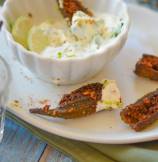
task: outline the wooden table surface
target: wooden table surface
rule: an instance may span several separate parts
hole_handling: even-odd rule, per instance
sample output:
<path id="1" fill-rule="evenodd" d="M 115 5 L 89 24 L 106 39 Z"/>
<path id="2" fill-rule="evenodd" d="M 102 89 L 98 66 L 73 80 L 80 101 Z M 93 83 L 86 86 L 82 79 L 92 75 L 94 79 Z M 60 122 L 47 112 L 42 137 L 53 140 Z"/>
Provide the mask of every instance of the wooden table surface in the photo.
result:
<path id="1" fill-rule="evenodd" d="M 2 141 L 2 143 L 0 143 L 0 162 L 73 162 L 70 158 L 66 156 L 62 153 L 56 150 L 45 143 L 36 137 L 31 134 L 28 130 L 16 124 L 12 121 L 8 119 L 6 119 L 4 137 Z M 137 0 L 141 3 L 154 9 L 158 9 L 158 1 L 156 0 Z M 136 0 L 125 0 L 128 2 L 136 2 Z"/>
<path id="2" fill-rule="evenodd" d="M 50 147 L 42 141 L 36 137 L 31 134 L 28 130 L 16 124 L 12 121 L 10 119 L 6 119 L 5 124 L 4 138 L 3 139 L 1 144 L 0 142 L 0 162 L 73 162 L 71 159 L 60 152 Z"/>

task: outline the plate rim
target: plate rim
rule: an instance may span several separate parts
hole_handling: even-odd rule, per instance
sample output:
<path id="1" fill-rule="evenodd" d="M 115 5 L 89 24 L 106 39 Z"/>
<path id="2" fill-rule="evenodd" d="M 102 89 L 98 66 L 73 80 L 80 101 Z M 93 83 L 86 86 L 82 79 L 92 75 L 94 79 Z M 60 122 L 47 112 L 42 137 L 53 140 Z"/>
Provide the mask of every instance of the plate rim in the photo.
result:
<path id="1" fill-rule="evenodd" d="M 39 125 L 38 120 L 35 118 L 40 118 L 41 121 L 45 121 L 45 119 L 43 119 L 37 116 L 33 115 L 32 115 L 27 116 L 27 115 L 28 111 L 27 113 L 26 110 L 24 114 L 20 109 L 17 109 L 21 111 L 14 112 L 13 109 L 8 107 L 8 111 L 18 117 L 22 120 L 35 127 L 51 134 L 52 134 L 65 138 L 73 140 L 75 140 L 83 142 L 99 143 L 102 144 L 128 144 L 144 142 L 157 140 L 158 138 L 158 133 L 155 133 L 151 135 L 149 134 L 148 133 L 137 137 L 136 139 L 135 136 L 124 139 L 125 138 L 96 138 L 93 136 L 86 137 L 81 135 L 81 134 L 79 135 L 76 133 L 66 131 L 66 132 L 63 130 L 58 128 L 52 127 L 53 128 L 53 132 L 48 130 L 49 128 L 49 126 L 47 127 L 46 128 L 44 124 Z M 137 132 L 135 133 L 141 134 L 141 132 Z M 28 118 L 26 119 L 25 115 Z M 31 117 L 32 116 L 34 117 L 34 119 Z M 30 118 L 31 120 L 28 119 Z"/>

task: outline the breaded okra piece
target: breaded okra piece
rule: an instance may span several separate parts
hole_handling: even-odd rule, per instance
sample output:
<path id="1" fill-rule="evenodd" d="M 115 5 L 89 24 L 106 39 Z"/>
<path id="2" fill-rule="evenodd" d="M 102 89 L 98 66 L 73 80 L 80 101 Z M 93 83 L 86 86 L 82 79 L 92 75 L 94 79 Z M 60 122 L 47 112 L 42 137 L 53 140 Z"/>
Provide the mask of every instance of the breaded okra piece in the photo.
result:
<path id="1" fill-rule="evenodd" d="M 124 109 L 122 110 L 120 114 L 123 121 L 127 124 L 133 129 L 136 131 L 140 131 L 147 127 L 157 120 L 158 118 L 158 88 L 157 90 L 146 95 L 140 99 L 135 103 L 128 106 Z"/>
<path id="2" fill-rule="evenodd" d="M 156 56 L 144 54 L 142 58 L 137 62 L 136 66 L 135 73 L 139 76 L 151 79 L 152 80 L 157 80 L 158 82 L 158 57 Z"/>
<path id="3" fill-rule="evenodd" d="M 57 0 L 59 6 L 59 10 L 60 9 L 62 13 L 65 18 L 69 18 L 69 20 L 71 20 L 73 16 L 73 14 L 77 12 L 77 11 L 81 11 L 85 13 L 90 16 L 91 16 L 93 15 L 91 11 L 90 11 L 85 7 L 83 5 L 79 0 Z"/>
<path id="4" fill-rule="evenodd" d="M 114 109 L 118 108 L 122 106 L 122 103 L 120 93 L 115 81 L 112 81 L 106 80 L 102 83 L 94 83 L 86 85 L 74 91 L 73 91 L 69 94 L 64 95 L 62 99 L 61 99 L 59 103 L 59 107 L 52 109 L 51 110 L 49 105 L 44 106 L 44 108 L 38 109 L 30 109 L 30 113 L 45 115 L 49 116 L 62 118 L 69 119 L 84 117 L 106 109 Z"/>

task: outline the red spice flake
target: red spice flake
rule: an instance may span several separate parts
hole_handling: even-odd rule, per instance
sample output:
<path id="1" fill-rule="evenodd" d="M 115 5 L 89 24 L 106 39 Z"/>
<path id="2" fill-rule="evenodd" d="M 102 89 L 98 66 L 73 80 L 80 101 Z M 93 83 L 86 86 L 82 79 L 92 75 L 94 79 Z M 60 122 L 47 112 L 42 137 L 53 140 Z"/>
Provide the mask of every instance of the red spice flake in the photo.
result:
<path id="1" fill-rule="evenodd" d="M 32 13 L 28 13 L 28 15 L 31 19 L 33 17 Z"/>
<path id="2" fill-rule="evenodd" d="M 44 112 L 48 112 L 50 107 L 50 105 L 45 105 L 43 108 L 43 110 Z"/>
<path id="3" fill-rule="evenodd" d="M 14 100 L 14 101 L 17 105 L 19 102 L 18 100 Z"/>

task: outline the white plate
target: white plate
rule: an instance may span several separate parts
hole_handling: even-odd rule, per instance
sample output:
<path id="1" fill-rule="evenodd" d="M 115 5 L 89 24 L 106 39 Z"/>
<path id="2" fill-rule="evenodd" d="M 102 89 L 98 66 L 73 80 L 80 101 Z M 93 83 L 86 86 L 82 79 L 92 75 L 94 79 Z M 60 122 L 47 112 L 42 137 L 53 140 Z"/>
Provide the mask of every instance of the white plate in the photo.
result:
<path id="1" fill-rule="evenodd" d="M 65 137 L 78 140 L 91 142 L 116 144 L 123 143 L 130 143 L 153 140 L 158 139 L 158 127 L 156 123 L 144 131 L 137 133 L 132 130 L 120 120 L 119 111 L 106 111 L 95 114 L 88 117 L 72 120 L 64 120 L 51 118 L 47 118 L 30 114 L 28 111 L 29 108 L 38 106 L 39 100 L 49 99 L 54 104 L 56 104 L 61 95 L 73 89 L 82 86 L 78 85 L 66 87 L 59 87 L 45 83 L 37 79 L 26 69 L 19 64 L 12 55 L 9 49 L 6 45 L 1 34 L 0 39 L 1 45 L 0 52 L 8 61 L 12 70 L 13 76 L 13 81 L 11 85 L 10 101 L 15 100 L 19 100 L 22 106 L 22 108 L 9 107 L 8 110 L 27 122 L 46 131 Z M 136 62 L 144 52 L 149 53 L 158 53 L 158 29 L 157 31 L 158 23 L 158 14 L 152 11 L 136 6 L 130 6 L 129 8 L 132 21 L 132 25 L 128 41 L 126 45 L 120 54 L 115 60 L 105 67 L 103 71 L 89 82 L 99 81 L 105 78 L 113 79 L 117 80 L 119 86 L 123 96 L 125 105 L 133 102 L 140 97 L 149 92 L 156 89 L 158 86 L 158 82 L 151 81 L 147 79 L 137 77 L 133 72 Z"/>

